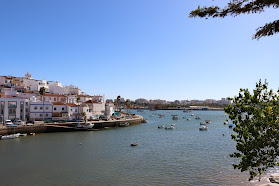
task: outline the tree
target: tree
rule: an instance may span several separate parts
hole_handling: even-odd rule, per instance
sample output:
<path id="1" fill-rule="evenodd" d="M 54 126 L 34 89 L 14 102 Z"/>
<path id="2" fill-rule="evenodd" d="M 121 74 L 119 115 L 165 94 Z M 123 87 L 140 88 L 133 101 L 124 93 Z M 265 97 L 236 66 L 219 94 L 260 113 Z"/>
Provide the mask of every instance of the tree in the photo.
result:
<path id="1" fill-rule="evenodd" d="M 130 100 L 128 98 L 125 102 L 126 108 L 127 110 L 127 114 L 128 112 L 128 110 L 130 106 Z"/>
<path id="2" fill-rule="evenodd" d="M 77 97 L 76 101 L 78 106 L 78 121 L 80 117 L 79 107 L 80 105 L 80 97 Z"/>
<path id="3" fill-rule="evenodd" d="M 44 101 L 44 96 L 46 92 L 46 88 L 44 87 L 40 87 L 39 94 L 42 95 L 43 107 L 43 120 L 45 120 L 44 107 L 44 103 L 45 99 Z"/>
<path id="4" fill-rule="evenodd" d="M 86 113 L 84 112 L 82 112 L 81 115 L 83 118 L 86 123 L 87 118 L 86 115 Z"/>
<path id="5" fill-rule="evenodd" d="M 189 16 L 190 18 L 197 17 L 206 18 L 210 17 L 214 18 L 219 17 L 223 18 L 230 15 L 235 17 L 241 14 L 258 13 L 265 12 L 263 11 L 267 8 L 279 8 L 279 1 L 277 0 L 230 0 L 230 1 L 226 7 L 222 8 L 215 6 L 203 7 L 202 9 L 199 5 L 196 10 L 191 11 L 190 15 Z M 253 39 L 260 39 L 261 37 L 274 35 L 275 34 L 279 31 L 279 20 L 276 20 L 273 22 L 268 23 L 263 26 L 258 28 L 256 33 L 253 37 Z"/>
<path id="6" fill-rule="evenodd" d="M 266 81 L 262 84 L 261 79 L 251 94 L 247 89 L 240 89 L 239 95 L 233 99 L 233 104 L 225 108 L 225 112 L 228 113 L 230 118 L 236 126 L 233 130 L 236 134 L 232 134 L 232 139 L 236 140 L 236 150 L 238 150 L 229 156 L 240 159 L 239 163 L 233 165 L 235 169 L 239 169 L 242 171 L 249 171 L 250 175 L 249 181 L 258 175 L 261 180 L 261 176 L 268 168 L 276 166 L 279 153 L 279 104 L 279 90 L 276 92 L 267 89 L 268 84 Z"/>
<path id="7" fill-rule="evenodd" d="M 120 112 L 120 107 L 119 109 L 120 105 L 120 101 L 121 97 L 120 95 L 118 96 L 117 97 L 117 98 L 115 102 L 115 106 L 116 104 Z"/>

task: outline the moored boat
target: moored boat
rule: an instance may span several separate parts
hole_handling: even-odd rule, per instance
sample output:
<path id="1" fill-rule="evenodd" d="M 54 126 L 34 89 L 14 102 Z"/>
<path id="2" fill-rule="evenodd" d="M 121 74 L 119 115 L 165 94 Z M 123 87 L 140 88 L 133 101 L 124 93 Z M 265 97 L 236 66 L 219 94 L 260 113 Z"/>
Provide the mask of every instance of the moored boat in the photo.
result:
<path id="1" fill-rule="evenodd" d="M 207 131 L 208 129 L 209 128 L 205 125 L 201 127 L 198 129 L 201 131 Z"/>

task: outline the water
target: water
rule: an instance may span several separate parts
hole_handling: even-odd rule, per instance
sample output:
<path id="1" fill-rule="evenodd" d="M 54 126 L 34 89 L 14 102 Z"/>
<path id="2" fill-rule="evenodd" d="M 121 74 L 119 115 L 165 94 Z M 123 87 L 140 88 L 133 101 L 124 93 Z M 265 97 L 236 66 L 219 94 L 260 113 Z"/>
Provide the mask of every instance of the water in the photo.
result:
<path id="1" fill-rule="evenodd" d="M 232 164 L 237 162 L 228 155 L 235 151 L 235 143 L 230 136 L 233 131 L 223 124 L 226 118 L 223 111 L 193 111 L 187 114 L 180 111 L 145 111 L 142 115 L 150 121 L 146 124 L 137 125 L 123 128 L 114 128 L 106 130 L 89 132 L 76 132 L 41 134 L 34 136 L 21 137 L 17 139 L 0 141 L 0 171 L 1 185 L 96 185 L 259 185 L 259 182 L 247 182 L 248 174 L 233 169 Z M 211 120 L 211 124 L 208 124 L 208 131 L 199 131 L 200 123 L 205 120 Z M 175 123 L 175 130 L 157 129 L 158 124 L 168 126 Z M 171 114 L 176 114 L 181 118 L 177 121 L 172 120 Z M 133 147 L 129 145 L 137 141 L 139 146 Z M 159 118 L 158 114 L 166 114 L 164 118 Z M 197 115 L 203 118 L 200 120 L 194 120 Z M 184 117 L 193 119 L 188 122 Z"/>

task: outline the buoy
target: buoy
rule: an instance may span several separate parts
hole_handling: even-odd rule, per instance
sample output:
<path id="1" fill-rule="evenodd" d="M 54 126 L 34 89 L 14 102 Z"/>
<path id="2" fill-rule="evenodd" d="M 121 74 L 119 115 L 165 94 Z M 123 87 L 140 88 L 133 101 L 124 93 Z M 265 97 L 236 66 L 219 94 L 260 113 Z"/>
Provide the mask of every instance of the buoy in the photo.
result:
<path id="1" fill-rule="evenodd" d="M 224 132 L 223 135 L 224 136 L 225 136 Z"/>

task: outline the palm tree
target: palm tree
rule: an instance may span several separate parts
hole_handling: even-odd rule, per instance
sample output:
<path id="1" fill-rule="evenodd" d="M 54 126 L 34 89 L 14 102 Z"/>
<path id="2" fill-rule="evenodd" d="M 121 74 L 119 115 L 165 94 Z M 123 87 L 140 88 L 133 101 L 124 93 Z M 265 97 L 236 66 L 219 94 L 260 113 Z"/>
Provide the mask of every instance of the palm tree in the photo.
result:
<path id="1" fill-rule="evenodd" d="M 128 114 L 128 109 L 130 106 L 130 100 L 128 98 L 125 102 L 126 107 L 127 111 Z"/>
<path id="2" fill-rule="evenodd" d="M 121 96 L 119 94 L 119 97 L 118 95 L 115 103 L 117 106 L 120 112 L 120 102 Z"/>
<path id="3" fill-rule="evenodd" d="M 77 97 L 76 101 L 78 104 L 78 121 L 79 119 L 79 109 L 80 103 L 79 105 L 80 101 L 80 97 Z"/>
<path id="4" fill-rule="evenodd" d="M 44 107 L 44 96 L 46 92 L 46 88 L 44 87 L 40 87 L 39 94 L 42 95 L 43 107 L 43 122 L 45 120 Z"/>
<path id="5" fill-rule="evenodd" d="M 86 113 L 84 112 L 82 112 L 81 115 L 83 118 L 86 123 Z"/>

